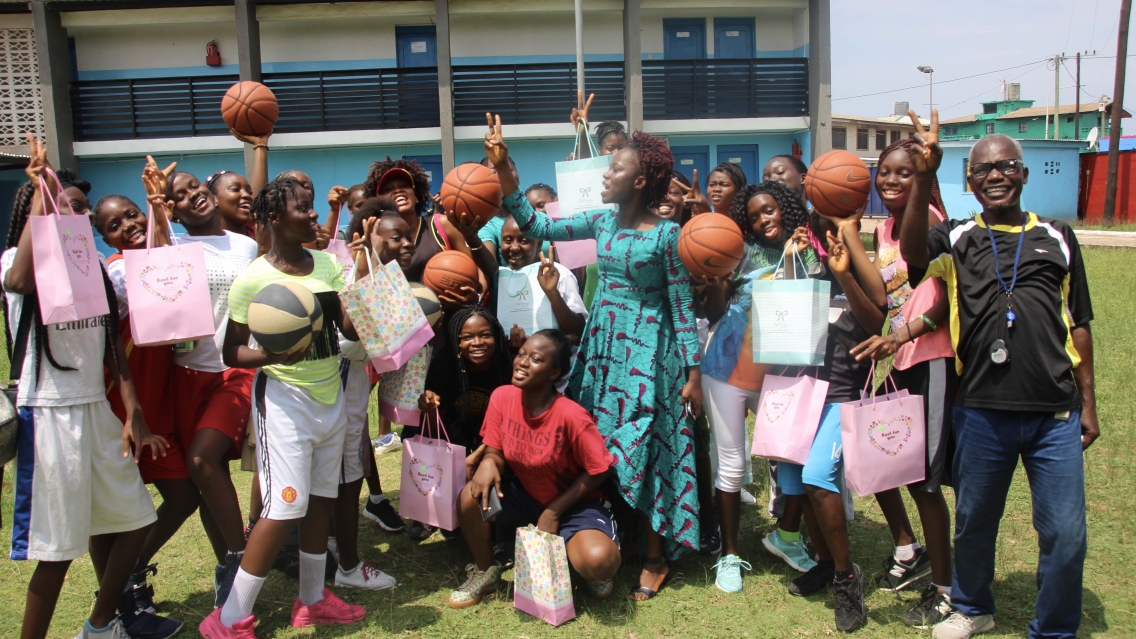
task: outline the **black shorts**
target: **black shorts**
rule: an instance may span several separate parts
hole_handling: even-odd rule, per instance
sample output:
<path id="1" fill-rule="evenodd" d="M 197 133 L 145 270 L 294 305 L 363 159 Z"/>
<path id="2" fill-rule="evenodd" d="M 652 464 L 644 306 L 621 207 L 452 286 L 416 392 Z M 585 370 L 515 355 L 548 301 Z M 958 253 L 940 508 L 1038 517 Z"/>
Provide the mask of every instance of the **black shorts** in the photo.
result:
<path id="1" fill-rule="evenodd" d="M 911 485 L 911 489 L 934 493 L 943 485 L 952 486 L 951 470 L 955 447 L 951 418 L 957 387 L 957 377 L 954 358 L 940 358 L 917 364 L 906 370 L 893 370 L 891 375 L 898 388 L 924 397 L 927 451 L 925 480 Z"/>
<path id="2" fill-rule="evenodd" d="M 526 492 L 518 479 L 514 477 L 502 484 L 502 510 L 496 517 L 495 531 L 497 541 L 514 540 L 516 529 L 530 525 L 536 525 L 545 508 Z M 610 503 L 601 498 L 580 501 L 561 515 L 559 533 L 566 543 L 578 532 L 585 530 L 599 530 L 618 544 L 618 531 Z"/>

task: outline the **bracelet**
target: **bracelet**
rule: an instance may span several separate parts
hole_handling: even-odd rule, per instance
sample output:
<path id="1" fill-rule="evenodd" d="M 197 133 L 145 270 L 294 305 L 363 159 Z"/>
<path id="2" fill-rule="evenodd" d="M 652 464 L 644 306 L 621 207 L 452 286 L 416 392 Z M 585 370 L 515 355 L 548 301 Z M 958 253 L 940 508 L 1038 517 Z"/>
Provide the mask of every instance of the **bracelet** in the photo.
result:
<path id="1" fill-rule="evenodd" d="M 269 148 L 266 144 L 260 143 L 253 145 L 254 150 L 263 148 L 266 152 L 270 149 Z"/>
<path id="2" fill-rule="evenodd" d="M 924 322 L 924 324 L 928 326 L 932 332 L 937 330 L 937 324 L 934 322 L 924 314 L 922 314 L 917 317 Z"/>
<path id="3" fill-rule="evenodd" d="M 478 251 L 483 249 L 483 244 L 482 244 L 475 246 L 469 246 L 467 242 L 467 247 L 471 252 Z"/>

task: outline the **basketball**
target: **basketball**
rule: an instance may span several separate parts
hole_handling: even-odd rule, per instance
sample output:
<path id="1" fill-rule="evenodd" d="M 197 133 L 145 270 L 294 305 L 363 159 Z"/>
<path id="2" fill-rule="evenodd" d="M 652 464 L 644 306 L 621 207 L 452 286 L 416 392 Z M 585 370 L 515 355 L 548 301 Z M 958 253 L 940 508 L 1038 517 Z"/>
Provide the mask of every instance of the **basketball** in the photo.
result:
<path id="1" fill-rule="evenodd" d="M 459 293 L 462 286 L 468 286 L 480 292 L 480 284 L 478 278 L 478 268 L 472 259 L 463 253 L 452 250 L 445 250 L 431 258 L 424 267 L 422 278 L 422 283 L 436 294 L 440 294 L 445 291 Z"/>
<path id="2" fill-rule="evenodd" d="M 250 81 L 242 81 L 230 87 L 222 99 L 221 108 L 222 116 L 227 126 L 241 134 L 252 137 L 260 137 L 271 133 L 279 115 L 279 107 L 276 97 L 268 87 L 258 82 Z"/>
<path id="3" fill-rule="evenodd" d="M 292 281 L 283 281 L 270 284 L 259 291 L 249 306 L 247 316 L 250 330 L 259 345 L 269 352 L 278 354 L 295 352 L 308 346 L 314 333 L 321 331 L 323 326 L 322 308 L 311 291 L 302 284 Z"/>
<path id="4" fill-rule="evenodd" d="M 465 163 L 457 166 L 447 174 L 440 190 L 440 198 L 443 212 L 453 212 L 460 217 L 464 213 L 469 213 L 477 219 L 479 227 L 495 216 L 501 208 L 503 196 L 498 178 L 494 172 L 489 168 L 477 163 Z"/>
<path id="5" fill-rule="evenodd" d="M 837 218 L 846 218 L 856 213 L 867 201 L 872 184 L 871 173 L 863 161 L 853 153 L 845 150 L 833 150 L 820 156 L 807 171 L 804 182 L 807 198 L 822 216 Z"/>
<path id="6" fill-rule="evenodd" d="M 740 263 L 744 255 L 744 243 L 742 234 L 736 223 L 724 214 L 716 213 L 702 213 L 691 218 L 681 230 L 678 242 L 679 258 L 691 273 L 703 277 L 723 277 L 732 273 Z"/>
<path id="7" fill-rule="evenodd" d="M 413 281 L 410 285 L 411 289 L 419 304 L 430 326 L 434 326 L 441 317 L 442 313 L 439 301 L 435 294 L 428 287 Z"/>

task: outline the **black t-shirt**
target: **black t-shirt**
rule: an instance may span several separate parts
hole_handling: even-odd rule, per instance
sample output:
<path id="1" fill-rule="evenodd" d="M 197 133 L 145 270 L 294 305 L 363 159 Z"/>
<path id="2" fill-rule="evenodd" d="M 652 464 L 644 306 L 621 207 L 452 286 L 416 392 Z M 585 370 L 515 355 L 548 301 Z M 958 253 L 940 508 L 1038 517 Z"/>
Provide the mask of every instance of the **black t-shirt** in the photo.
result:
<path id="1" fill-rule="evenodd" d="M 1007 328 L 1007 298 L 995 272 L 995 259 L 989 232 L 980 216 L 970 221 L 949 220 L 930 229 L 928 239 L 931 261 L 926 275 L 944 279 L 951 302 L 951 328 L 960 383 L 955 404 L 966 407 L 1005 410 L 1057 412 L 1073 409 L 1080 403 L 1071 370 L 1081 362 L 1072 342 L 1072 327 L 1086 325 L 1094 318 L 1079 245 L 1071 228 L 1063 222 L 1030 214 L 1026 223 L 1017 281 L 1012 295 L 1015 318 L 1013 328 Z M 993 229 L 997 245 L 998 267 L 1005 284 L 1010 285 L 1021 228 L 995 225 Z M 1005 340 L 1010 359 L 1001 365 L 992 362 L 991 345 L 998 339 Z"/>
<path id="2" fill-rule="evenodd" d="M 826 265 L 820 264 L 821 272 L 814 277 L 830 282 L 830 318 L 839 313 L 838 319 L 834 322 L 830 321 L 825 356 L 825 366 L 820 369 L 818 378 L 829 382 L 825 403 L 840 403 L 859 400 L 866 385 L 871 366 L 870 358 L 857 362 L 849 352 L 851 348 L 870 338 L 872 334 L 862 327 L 853 314 L 849 307 L 846 295 L 835 277 Z"/>
<path id="3" fill-rule="evenodd" d="M 452 443 L 466 447 L 470 453 L 482 443 L 480 433 L 491 395 L 495 389 L 511 382 L 495 372 L 466 374 L 466 386 L 463 393 L 460 365 L 447 348 L 432 360 L 425 383 L 425 389 L 435 393 L 440 397 L 439 415 Z"/>

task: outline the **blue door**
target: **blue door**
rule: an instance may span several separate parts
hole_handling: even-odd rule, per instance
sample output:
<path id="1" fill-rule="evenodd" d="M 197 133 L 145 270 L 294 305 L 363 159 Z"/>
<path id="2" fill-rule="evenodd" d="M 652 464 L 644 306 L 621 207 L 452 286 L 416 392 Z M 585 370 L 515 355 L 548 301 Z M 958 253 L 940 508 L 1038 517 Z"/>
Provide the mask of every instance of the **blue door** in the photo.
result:
<path id="1" fill-rule="evenodd" d="M 709 146 L 672 146 L 671 151 L 674 158 L 674 169 L 684 175 L 689 179 L 693 180 L 693 171 L 697 168 L 699 180 L 699 187 L 705 192 L 706 179 L 709 169 L 708 163 L 709 159 Z"/>
<path id="2" fill-rule="evenodd" d="M 442 182 L 444 178 L 442 156 L 440 155 L 421 155 L 419 156 L 405 156 L 405 159 L 416 161 L 426 172 L 430 180 L 430 192 L 434 194 L 438 193 Z"/>
<path id="3" fill-rule="evenodd" d="M 746 176 L 748 183 L 756 183 L 762 180 L 761 170 L 758 166 L 758 145 L 717 145 L 717 163 L 728 162 L 740 166 Z"/>
<path id="4" fill-rule="evenodd" d="M 714 59 L 752 59 L 755 55 L 755 41 L 754 36 L 755 18 L 714 18 Z"/>
<path id="5" fill-rule="evenodd" d="M 414 67 L 437 67 L 436 30 L 435 25 L 425 25 L 423 26 L 396 26 L 397 63 L 399 68 Z"/>
<path id="6" fill-rule="evenodd" d="M 664 19 L 664 58 L 668 60 L 685 59 L 706 59 L 705 19 L 684 19 Z"/>

